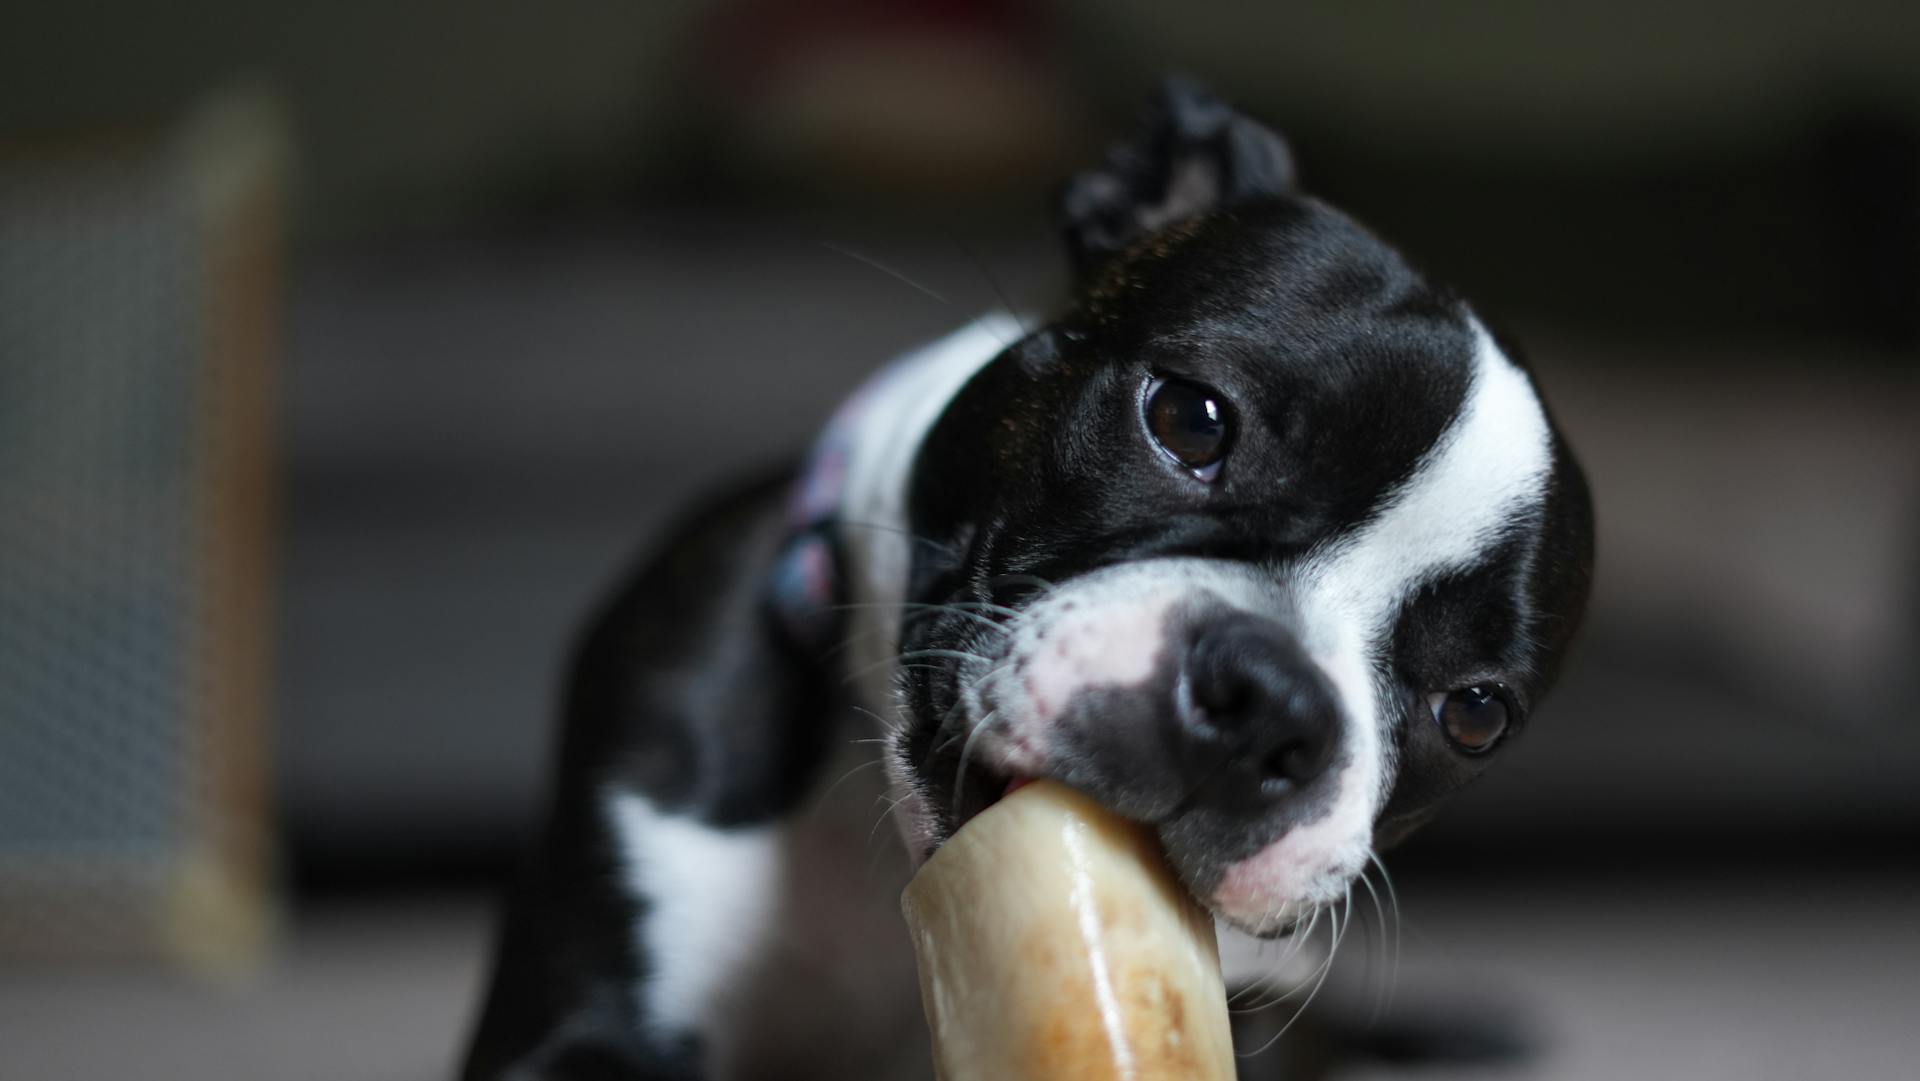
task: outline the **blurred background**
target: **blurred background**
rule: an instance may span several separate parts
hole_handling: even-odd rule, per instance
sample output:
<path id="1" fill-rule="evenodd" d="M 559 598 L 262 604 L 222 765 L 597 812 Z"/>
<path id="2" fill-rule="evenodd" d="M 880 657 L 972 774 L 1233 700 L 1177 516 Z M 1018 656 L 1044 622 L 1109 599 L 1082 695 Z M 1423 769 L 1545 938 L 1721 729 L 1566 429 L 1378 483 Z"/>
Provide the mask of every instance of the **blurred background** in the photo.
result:
<path id="1" fill-rule="evenodd" d="M 1118 133 L 1161 72 L 1192 72 L 1289 135 L 1311 188 L 1371 224 L 1524 341 L 1596 486 L 1602 571 L 1583 647 L 1520 748 L 1419 837 L 1391 856 L 1402 920 L 1363 919 L 1313 1010 L 1334 1030 L 1364 1033 L 1381 985 L 1395 986 L 1385 1025 L 1498 1024 L 1521 1045 L 1510 1059 L 1421 1067 L 1424 1077 L 1910 1077 L 1920 1054 L 1920 935 L 1911 928 L 1920 852 L 1920 6 L 1896 0 L 1277 4 L 1124 0 L 689 0 L 675 4 L 101 3 L 13 9 L 0 40 L 0 1074 L 10 1078 L 429 1078 L 447 1074 L 483 974 L 490 902 L 541 793 L 561 660 L 579 615 L 687 497 L 797 450 L 859 377 L 894 353 L 990 307 L 1046 307 L 1063 271 L 1046 205 L 1053 185 Z M 1333 1075 L 1384 1078 L 1412 1071 L 1374 1048 Z"/>

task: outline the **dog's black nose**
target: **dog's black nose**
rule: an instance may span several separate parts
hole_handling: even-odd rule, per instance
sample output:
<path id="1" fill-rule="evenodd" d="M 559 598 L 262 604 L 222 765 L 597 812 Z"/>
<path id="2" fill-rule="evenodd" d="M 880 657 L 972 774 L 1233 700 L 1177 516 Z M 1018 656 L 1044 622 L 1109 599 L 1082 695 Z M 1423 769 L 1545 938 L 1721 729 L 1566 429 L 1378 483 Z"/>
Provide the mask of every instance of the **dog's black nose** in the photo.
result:
<path id="1" fill-rule="evenodd" d="M 1186 772 L 1196 800 L 1236 806 L 1268 804 L 1304 787 L 1326 770 L 1339 738 L 1337 695 L 1323 673 L 1305 653 L 1294 636 L 1274 622 L 1242 612 L 1212 617 L 1197 630 L 1177 684 L 1173 724 L 1178 725 Z"/>

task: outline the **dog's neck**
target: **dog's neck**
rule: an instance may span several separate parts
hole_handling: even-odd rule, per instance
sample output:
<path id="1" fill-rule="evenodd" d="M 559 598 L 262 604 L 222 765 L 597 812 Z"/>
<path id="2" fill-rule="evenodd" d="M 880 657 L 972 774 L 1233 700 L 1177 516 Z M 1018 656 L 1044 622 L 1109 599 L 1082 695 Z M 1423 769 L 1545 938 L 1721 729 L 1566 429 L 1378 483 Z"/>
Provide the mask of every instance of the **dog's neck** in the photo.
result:
<path id="1" fill-rule="evenodd" d="M 789 511 L 795 538 L 776 573 L 775 593 L 789 624 L 804 621 L 807 605 L 846 605 L 844 672 L 856 703 L 885 719 L 893 714 L 892 685 L 914 540 L 907 523 L 906 500 L 919 446 L 945 408 L 976 373 L 1023 335 L 1019 322 L 1008 314 L 985 315 L 936 341 L 901 357 L 875 373 L 839 408 L 815 445 L 797 481 Z"/>

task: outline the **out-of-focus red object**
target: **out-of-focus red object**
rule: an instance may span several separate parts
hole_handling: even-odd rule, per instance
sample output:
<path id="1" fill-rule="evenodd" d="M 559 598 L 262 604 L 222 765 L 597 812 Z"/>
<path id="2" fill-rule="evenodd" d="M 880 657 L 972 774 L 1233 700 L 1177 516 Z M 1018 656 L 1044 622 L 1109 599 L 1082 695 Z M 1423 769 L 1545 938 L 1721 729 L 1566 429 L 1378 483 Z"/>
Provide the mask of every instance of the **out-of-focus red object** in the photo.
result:
<path id="1" fill-rule="evenodd" d="M 701 44 L 696 84 L 716 112 L 718 149 L 757 175 L 835 187 L 935 192 L 1004 189 L 1063 171 L 1079 149 L 1076 104 L 1054 72 L 1046 28 L 1032 6 L 1010 0 L 801 0 L 740 0 L 717 13 Z"/>

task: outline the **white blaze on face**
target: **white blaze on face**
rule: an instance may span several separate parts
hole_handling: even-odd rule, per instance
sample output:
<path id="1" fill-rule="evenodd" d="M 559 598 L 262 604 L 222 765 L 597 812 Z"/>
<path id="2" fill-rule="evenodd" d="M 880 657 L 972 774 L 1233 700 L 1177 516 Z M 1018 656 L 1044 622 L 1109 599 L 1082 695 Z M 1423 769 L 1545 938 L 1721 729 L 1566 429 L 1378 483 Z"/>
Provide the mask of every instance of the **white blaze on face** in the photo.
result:
<path id="1" fill-rule="evenodd" d="M 1230 867 L 1211 900 L 1217 911 L 1242 925 L 1265 929 L 1280 925 L 1310 905 L 1338 899 L 1366 861 L 1389 770 L 1391 712 L 1383 707 L 1384 663 L 1399 608 L 1423 582 L 1481 559 L 1515 521 L 1537 510 L 1544 497 L 1551 467 L 1551 436 L 1545 414 L 1529 381 L 1476 320 L 1472 324 L 1476 347 L 1473 376 L 1461 411 L 1398 492 L 1362 528 L 1326 546 L 1295 573 L 1295 595 L 1305 646 L 1339 691 L 1348 726 L 1335 802 L 1325 816 L 1294 829 L 1266 849 Z"/>

